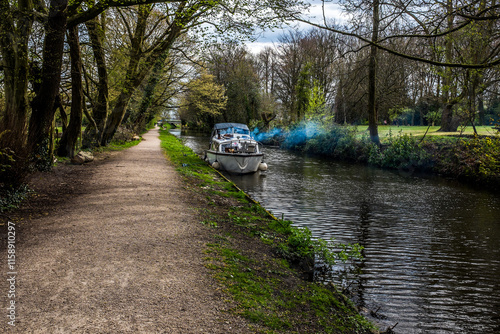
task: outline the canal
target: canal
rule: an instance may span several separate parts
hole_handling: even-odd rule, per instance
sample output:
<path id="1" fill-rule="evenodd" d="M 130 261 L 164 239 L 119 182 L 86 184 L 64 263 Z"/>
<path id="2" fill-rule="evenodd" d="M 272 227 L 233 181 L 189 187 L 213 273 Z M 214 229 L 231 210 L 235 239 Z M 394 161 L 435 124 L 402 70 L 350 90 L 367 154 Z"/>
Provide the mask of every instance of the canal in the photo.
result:
<path id="1" fill-rule="evenodd" d="M 342 288 L 363 309 L 370 310 L 375 319 L 385 327 L 394 326 L 395 333 L 500 333 L 500 195 L 472 188 L 454 181 L 438 177 L 406 175 L 391 171 L 335 162 L 320 158 L 306 156 L 274 148 L 265 148 L 266 161 L 269 166 L 269 172 L 243 176 L 230 176 L 231 180 L 276 216 L 293 221 L 296 226 L 307 226 L 315 237 L 342 243 L 360 243 L 364 248 L 365 261 L 337 267 L 317 275 L 318 281 L 332 281 Z M 208 137 L 182 134 L 186 144 L 200 155 L 208 144 Z"/>

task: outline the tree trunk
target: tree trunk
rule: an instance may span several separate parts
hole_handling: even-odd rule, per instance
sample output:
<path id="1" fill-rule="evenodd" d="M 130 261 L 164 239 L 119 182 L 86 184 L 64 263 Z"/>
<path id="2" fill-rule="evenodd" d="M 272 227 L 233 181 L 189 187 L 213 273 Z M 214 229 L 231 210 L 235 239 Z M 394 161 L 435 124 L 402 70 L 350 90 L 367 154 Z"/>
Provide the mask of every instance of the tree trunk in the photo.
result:
<path id="1" fill-rule="evenodd" d="M 75 149 L 79 135 L 81 134 L 83 98 L 82 75 L 82 68 L 78 32 L 78 26 L 74 26 L 68 29 L 68 43 L 70 47 L 71 67 L 72 95 L 71 110 L 70 121 L 67 129 L 64 133 L 59 144 L 58 155 L 65 156 L 74 157 L 75 153 Z"/>
<path id="2" fill-rule="evenodd" d="M 102 136 L 101 145 L 104 146 L 108 144 L 112 139 L 117 130 L 121 123 L 126 111 L 128 104 L 136 86 L 128 85 L 123 88 L 115 103 L 115 105 L 108 118 L 105 129 Z"/>
<path id="3" fill-rule="evenodd" d="M 29 127 L 28 142 L 33 159 L 37 167 L 47 169 L 51 167 L 52 159 L 47 149 L 50 129 L 55 111 L 54 104 L 59 88 L 61 73 L 62 59 L 66 27 L 67 19 L 65 11 L 67 6 L 67 0 L 51 0 L 47 24 L 46 25 L 46 33 L 43 50 L 42 80 L 40 89 L 32 103 L 32 112 Z"/>
<path id="4" fill-rule="evenodd" d="M 131 41 L 131 47 L 127 69 L 123 85 L 120 93 L 116 100 L 112 111 L 107 120 L 101 139 L 101 145 L 105 146 L 110 142 L 114 135 L 124 116 L 131 97 L 136 87 L 141 83 L 145 75 L 139 78 L 139 65 L 142 55 L 142 47 L 145 36 L 148 15 L 149 15 L 151 7 L 148 4 L 139 6 L 137 22 L 133 37 Z"/>
<path id="5" fill-rule="evenodd" d="M 485 125 L 485 110 L 483 96 L 482 94 L 478 96 L 478 115 L 479 125 L 481 126 Z"/>
<path id="6" fill-rule="evenodd" d="M 443 109 L 440 129 L 437 131 L 442 132 L 454 132 L 458 129 L 457 128 L 452 126 L 452 124 L 453 104 L 449 103 L 446 103 L 443 107 Z"/>
<path id="7" fill-rule="evenodd" d="M 440 129 L 437 131 L 444 132 L 456 132 L 458 128 L 458 122 L 455 121 L 453 117 L 453 107 L 455 103 L 452 96 L 453 92 L 452 88 L 453 82 L 453 77 L 452 79 L 453 71 L 449 66 L 444 69 L 444 83 L 443 87 L 444 91 L 443 98 L 443 109 Z M 445 58 L 447 63 L 452 63 L 452 56 L 453 40 L 451 34 L 449 34 L 445 37 L 446 39 L 445 52 Z M 448 28 L 451 29 L 453 25 L 454 18 L 452 13 L 453 9 L 453 5 L 452 0 L 447 0 L 448 22 Z"/>
<path id="8" fill-rule="evenodd" d="M 96 102 L 93 107 L 92 115 L 97 127 L 88 127 L 85 132 L 84 136 L 88 146 L 99 146 L 101 141 L 103 132 L 106 124 L 109 104 L 109 96 L 108 79 L 104 48 L 102 39 L 104 34 L 104 31 L 96 18 L 85 23 L 88 31 L 98 72 L 98 81 L 97 88 L 98 94 Z"/>
<path id="9" fill-rule="evenodd" d="M 156 61 L 149 79 L 144 91 L 143 97 L 138 111 L 138 116 L 135 122 L 134 127 L 137 132 L 145 130 L 146 120 L 150 119 L 147 114 L 148 110 L 151 105 L 153 99 L 153 95 L 160 79 L 167 58 L 170 50 L 166 50 Z"/>
<path id="10" fill-rule="evenodd" d="M 378 133 L 377 115 L 376 98 L 376 90 L 377 68 L 377 54 L 378 48 L 372 44 L 370 48 L 368 81 L 368 117 L 370 138 L 375 144 L 380 145 L 380 141 Z M 379 0 L 373 0 L 373 11 L 372 42 L 377 42 L 378 39 L 380 20 L 379 6 L 380 6 Z"/>
<path id="11" fill-rule="evenodd" d="M 0 49 L 3 66 L 3 81 L 2 83 L 5 95 L 5 105 L 0 125 L 0 134 L 7 130 L 9 135 L 4 135 L 0 137 L 0 147 L 9 147 L 20 155 L 26 142 L 27 131 L 28 103 L 28 94 L 27 96 L 29 64 L 28 53 L 28 42 L 32 27 L 33 22 L 32 9 L 33 5 L 32 1 L 26 0 L 19 0 L 18 3 L 17 13 L 20 18 L 16 22 L 11 14 L 13 9 L 10 6 L 8 0 L 0 0 Z"/>
<path id="12" fill-rule="evenodd" d="M 60 111 L 59 112 L 60 116 L 62 125 L 62 133 L 63 133 L 67 130 L 68 122 L 68 118 L 61 100 L 60 94 L 59 93 L 56 97 L 55 104 L 55 109 Z"/>

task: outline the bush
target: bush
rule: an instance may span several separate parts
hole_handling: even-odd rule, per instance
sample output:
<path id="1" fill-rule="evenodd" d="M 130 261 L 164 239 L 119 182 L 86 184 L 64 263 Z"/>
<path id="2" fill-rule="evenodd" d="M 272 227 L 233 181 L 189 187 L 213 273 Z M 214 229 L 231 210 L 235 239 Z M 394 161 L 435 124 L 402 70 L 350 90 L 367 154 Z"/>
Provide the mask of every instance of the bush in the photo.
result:
<path id="1" fill-rule="evenodd" d="M 373 145 L 370 150 L 368 162 L 379 167 L 395 169 L 411 169 L 415 168 L 419 169 L 428 164 L 431 156 L 424 149 L 413 136 L 405 134 L 403 135 L 393 136 L 390 133 L 388 144 L 381 148 Z"/>
<path id="2" fill-rule="evenodd" d="M 27 185 L 21 185 L 14 189 L 10 190 L 0 189 L 0 213 L 11 209 L 17 208 L 20 203 L 27 197 L 31 190 L 29 189 Z"/>
<path id="3" fill-rule="evenodd" d="M 473 139 L 464 139 L 460 141 L 454 153 L 455 162 L 458 168 L 458 173 L 462 175 L 471 176 L 475 178 L 484 179 L 494 178 L 498 180 L 500 173 L 500 139 L 487 137 L 482 139 L 478 137 L 474 137 Z"/>
<path id="4" fill-rule="evenodd" d="M 8 146 L 0 147 L 0 193 L 4 195 L 7 191 L 11 191 L 23 184 L 25 178 L 28 173 L 28 165 L 23 157 L 24 153 L 22 148 L 12 148 Z M 0 143 L 3 136 L 7 135 L 8 131 L 5 131 L 0 134 Z"/>
<path id="5" fill-rule="evenodd" d="M 300 123 L 287 132 L 282 146 L 286 149 L 297 150 L 302 152 L 338 158 L 342 160 L 357 161 L 367 161 L 370 144 L 365 138 L 359 139 L 356 127 L 349 127 L 332 124 L 322 125 L 318 123 L 308 122 L 310 123 Z"/>
<path id="6" fill-rule="evenodd" d="M 345 244 L 335 243 L 321 239 L 313 239 L 311 230 L 306 227 L 293 227 L 290 221 L 278 220 L 274 222 L 275 229 L 281 233 L 285 234 L 285 239 L 278 242 L 278 253 L 293 264 L 307 262 L 313 265 L 315 258 L 328 265 L 333 265 L 340 261 L 345 262 L 351 259 L 362 259 L 361 251 L 364 248 L 358 244 Z"/>
<path id="7" fill-rule="evenodd" d="M 13 168 L 13 165 L 15 161 L 14 156 L 14 152 L 9 148 L 0 148 L 0 171 L 2 174 Z"/>

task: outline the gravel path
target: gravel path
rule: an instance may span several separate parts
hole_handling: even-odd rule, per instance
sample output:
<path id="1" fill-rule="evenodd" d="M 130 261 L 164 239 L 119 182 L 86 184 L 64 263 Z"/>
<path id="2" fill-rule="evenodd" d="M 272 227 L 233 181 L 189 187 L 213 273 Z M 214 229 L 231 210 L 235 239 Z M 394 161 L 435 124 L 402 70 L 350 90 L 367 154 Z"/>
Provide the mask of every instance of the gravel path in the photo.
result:
<path id="1" fill-rule="evenodd" d="M 145 140 L 136 146 L 121 152 L 96 167 L 87 179 L 83 179 L 74 194 L 60 202 L 55 209 L 40 217 L 28 218 L 26 233 L 17 236 L 16 253 L 16 329 L 8 325 L 8 318 L 2 314 L 0 332 L 39 333 L 250 333 L 245 321 L 225 311 L 229 306 L 203 262 L 203 249 L 209 238 L 205 227 L 199 223 L 192 194 L 183 189 L 182 181 L 161 151 L 158 130 L 154 129 L 143 136 Z M 6 313 L 8 285 L 5 278 L 1 280 L 2 313 Z M 7 272 L 4 260 L 8 252 L 2 252 L 3 278 Z"/>

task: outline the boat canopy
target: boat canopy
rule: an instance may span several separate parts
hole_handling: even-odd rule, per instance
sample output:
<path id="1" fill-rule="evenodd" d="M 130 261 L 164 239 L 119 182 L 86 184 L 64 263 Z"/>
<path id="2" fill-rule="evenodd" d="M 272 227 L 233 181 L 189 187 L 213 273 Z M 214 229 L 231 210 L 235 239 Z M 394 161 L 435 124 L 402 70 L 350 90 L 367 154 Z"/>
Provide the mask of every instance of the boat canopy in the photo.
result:
<path id="1" fill-rule="evenodd" d="M 248 126 L 246 124 L 236 123 L 218 123 L 214 125 L 214 129 L 217 130 L 222 129 L 233 128 L 237 128 L 250 131 L 249 130 Z"/>

